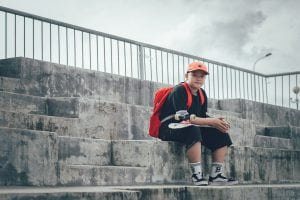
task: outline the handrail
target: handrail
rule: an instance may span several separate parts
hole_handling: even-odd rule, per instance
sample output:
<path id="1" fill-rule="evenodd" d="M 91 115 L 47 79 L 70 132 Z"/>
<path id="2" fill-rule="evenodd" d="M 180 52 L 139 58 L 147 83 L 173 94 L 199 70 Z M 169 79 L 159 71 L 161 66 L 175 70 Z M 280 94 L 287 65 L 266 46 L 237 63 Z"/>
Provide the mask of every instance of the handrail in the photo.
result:
<path id="1" fill-rule="evenodd" d="M 269 103 L 276 102 L 273 104 L 278 105 L 291 107 L 291 103 L 298 102 L 298 95 L 294 96 L 291 90 L 298 82 L 300 71 L 271 74 L 264 74 L 246 69 L 174 50 L 133 40 L 102 32 L 47 18 L 13 9 L 0 6 L 0 13 L 4 12 L 5 29 L 4 32 L 4 58 L 21 56 L 44 60 L 69 66 L 79 67 L 121 75 L 128 76 L 139 79 L 160 82 L 170 84 L 175 84 L 182 81 L 186 65 L 193 60 L 200 61 L 207 63 L 210 74 L 203 88 L 207 90 L 208 97 L 216 99 L 241 98 L 260 102 Z M 13 38 L 15 42 L 9 42 L 8 36 Z M 288 84 L 288 93 L 287 95 L 284 88 Z M 8 20 L 10 14 L 15 16 Z M 8 29 L 8 23 L 12 23 L 9 27 L 15 27 Z M 14 55 L 8 55 L 12 53 L 14 49 Z M 21 21 L 17 21 L 21 16 Z"/>
<path id="2" fill-rule="evenodd" d="M 140 42 L 122 37 L 98 31 L 67 23 L 62 22 L 48 18 L 32 14 L 17 10 L 1 6 L 0 5 L 0 10 L 3 11 L 13 14 L 20 15 L 25 17 L 32 18 L 46 22 L 52 24 L 70 28 L 70 29 L 74 29 L 85 32 L 102 36 L 107 37 L 113 39 L 122 41 L 137 45 L 140 45 L 147 48 L 150 48 L 166 52 L 173 54 L 176 54 L 181 56 L 188 57 L 205 62 L 206 62 L 217 65 L 223 66 L 244 72 L 253 74 L 266 77 L 265 76 L 267 75 L 260 73 L 256 72 L 228 64 L 212 60 L 197 56 L 192 55 L 182 52 L 174 50 L 169 49 L 162 47 L 146 43 Z"/>

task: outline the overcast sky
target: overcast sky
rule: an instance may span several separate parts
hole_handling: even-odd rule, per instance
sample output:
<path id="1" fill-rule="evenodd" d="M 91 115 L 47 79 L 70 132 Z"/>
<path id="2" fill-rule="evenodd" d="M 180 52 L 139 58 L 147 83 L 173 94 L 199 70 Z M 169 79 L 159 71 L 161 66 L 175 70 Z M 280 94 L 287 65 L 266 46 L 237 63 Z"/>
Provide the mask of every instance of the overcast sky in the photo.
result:
<path id="1" fill-rule="evenodd" d="M 111 34 L 180 51 L 194 55 L 244 68 L 251 69 L 256 59 L 270 52 L 274 54 L 258 62 L 256 66 L 257 71 L 263 73 L 272 73 L 294 71 L 300 71 L 300 22 L 299 17 L 300 1 L 296 0 L 234 0 L 228 1 L 220 0 L 105 0 L 23 0 L 0 0 L 0 5 L 42 16 Z"/>

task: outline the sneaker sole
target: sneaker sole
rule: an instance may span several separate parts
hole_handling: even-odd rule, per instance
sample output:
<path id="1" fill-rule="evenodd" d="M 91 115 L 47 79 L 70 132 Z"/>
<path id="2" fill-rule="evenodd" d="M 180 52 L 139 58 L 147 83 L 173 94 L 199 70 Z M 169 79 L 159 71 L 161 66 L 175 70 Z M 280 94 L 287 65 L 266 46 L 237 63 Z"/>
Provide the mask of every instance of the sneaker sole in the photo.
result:
<path id="1" fill-rule="evenodd" d="M 228 182 L 209 182 L 209 185 L 214 186 L 224 186 L 237 185 L 238 183 L 238 181 L 232 181 Z"/>
<path id="2" fill-rule="evenodd" d="M 208 186 L 208 183 L 194 183 L 195 186 Z"/>

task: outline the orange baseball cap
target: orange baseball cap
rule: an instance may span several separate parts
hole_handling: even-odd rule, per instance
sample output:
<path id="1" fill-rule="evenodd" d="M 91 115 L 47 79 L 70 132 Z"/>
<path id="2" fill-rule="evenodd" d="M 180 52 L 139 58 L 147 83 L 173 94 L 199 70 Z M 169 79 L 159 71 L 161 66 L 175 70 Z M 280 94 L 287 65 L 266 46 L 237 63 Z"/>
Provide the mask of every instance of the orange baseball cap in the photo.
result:
<path id="1" fill-rule="evenodd" d="M 191 63 L 188 65 L 187 72 L 190 72 L 198 70 L 204 71 L 206 74 L 209 74 L 207 66 L 203 63 L 199 62 L 195 62 Z"/>

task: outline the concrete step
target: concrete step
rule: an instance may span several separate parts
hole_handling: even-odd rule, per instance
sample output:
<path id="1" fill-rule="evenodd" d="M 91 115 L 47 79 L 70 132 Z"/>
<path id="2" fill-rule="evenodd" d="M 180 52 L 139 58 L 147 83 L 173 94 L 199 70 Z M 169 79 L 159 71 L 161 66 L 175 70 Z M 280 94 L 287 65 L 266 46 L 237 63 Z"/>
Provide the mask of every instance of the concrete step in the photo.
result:
<path id="1" fill-rule="evenodd" d="M 217 117 L 228 117 L 243 118 L 241 113 L 228 111 L 221 110 L 210 108 L 208 108 L 208 113 L 206 113 L 210 116 Z"/>
<path id="2" fill-rule="evenodd" d="M 13 110 L 9 112 L 2 112 L 2 123 L 8 127 L 21 128 L 26 128 L 49 131 L 54 131 L 61 135 L 79 137 L 90 137 L 103 139 L 138 140 L 153 140 L 148 135 L 148 124 L 152 108 L 145 106 L 136 106 L 127 104 L 96 100 L 94 99 L 72 98 L 44 98 L 12 93 L 0 92 L 0 98 L 8 98 L 11 103 L 4 110 Z M 231 124 L 230 134 L 235 145 L 246 146 L 253 146 L 255 134 L 255 123 L 250 120 L 237 118 L 235 113 L 223 111 L 213 110 L 214 115 L 225 117 Z M 81 119 L 73 119 L 49 117 L 38 115 L 33 115 L 29 113 L 49 114 L 59 116 L 78 117 Z M 32 103 L 34 99 L 36 103 Z M 26 104 L 29 106 L 21 106 Z M 64 108 L 67 103 L 69 105 Z M 25 112 L 24 114 L 18 112 Z M 22 100 L 22 102 L 17 102 Z"/>
<path id="3" fill-rule="evenodd" d="M 60 165 L 60 174 L 58 180 L 58 184 L 61 185 L 73 186 L 76 185 L 103 185 L 107 186 L 112 185 L 136 185 L 145 184 L 150 182 L 150 175 L 149 170 L 145 167 L 106 166 L 90 165 Z"/>
<path id="4" fill-rule="evenodd" d="M 76 118 L 67 118 L 63 117 L 51 116 L 24 113 L 17 111 L 14 112 L 10 111 L 3 110 L 3 108 L 0 108 L 0 127 L 16 128 L 21 129 L 27 129 L 31 130 L 44 131 L 55 132 L 59 135 L 64 136 L 77 136 L 81 134 L 79 132 L 80 126 L 77 125 L 80 123 L 80 119 Z"/>
<path id="5" fill-rule="evenodd" d="M 1 117 L 0 120 L 0 126 L 47 131 L 54 132 L 62 136 L 70 136 L 77 137 L 122 140 L 153 140 L 148 134 L 149 119 L 152 108 L 145 106 L 136 106 L 127 104 L 96 100 L 94 99 L 72 98 L 45 98 L 5 92 L 0 92 L 0 98 L 3 98 L 0 102 L 3 106 L 0 110 Z M 258 146 L 255 141 L 256 130 L 254 121 L 251 120 L 238 118 L 236 113 L 214 110 L 212 110 L 216 116 L 224 116 L 231 124 L 230 134 L 235 145 L 242 146 Z M 43 114 L 54 115 L 52 118 Z M 66 117 L 80 117 L 72 119 Z M 57 116 L 67 116 L 65 117 L 56 117 Z"/>
<path id="6" fill-rule="evenodd" d="M 300 195 L 300 184 L 268 184 L 264 185 L 249 185 L 227 186 L 208 186 L 204 187 L 185 185 L 156 185 L 134 186 L 120 186 L 108 187 L 100 186 L 78 187 L 58 187 L 46 188 L 42 187 L 38 188 L 34 187 L 6 187 L 0 189 L 0 200 L 22 200 L 26 199 L 39 200 L 49 199 L 53 200 L 70 199 L 82 200 L 91 199 L 99 199 L 108 200 L 112 199 L 127 200 L 145 200 L 162 199 L 167 200 L 171 199 L 190 200 L 206 199 L 211 200 L 227 199 L 236 200 L 256 200 L 261 199 L 276 200 L 280 199 L 291 200 L 299 199 Z"/>
<path id="7" fill-rule="evenodd" d="M 27 128 L 37 130 L 54 131 L 61 135 L 79 137 L 90 137 L 104 139 L 139 140 L 152 139 L 148 134 L 149 119 L 152 111 L 152 107 L 142 106 L 138 106 L 120 103 L 90 99 L 76 98 L 59 98 L 59 100 L 51 98 L 46 100 L 41 97 L 36 97 L 19 94 L 0 92 L 0 98 L 8 98 L 11 103 L 7 106 L 1 109 L 2 119 L 0 120 L 2 126 L 18 128 Z M 246 119 L 240 119 L 230 113 L 215 110 L 214 113 L 224 117 L 231 122 L 231 135 L 236 145 L 251 146 L 255 135 L 254 122 Z M 79 119 L 69 119 L 65 117 L 55 117 L 60 115 L 71 117 L 79 116 Z M 52 117 L 44 116 L 39 114 L 48 114 L 55 115 Z M 72 104 L 67 106 L 63 109 L 64 104 Z M 33 103 L 32 99 L 39 103 Z M 1 103 L 7 102 L 7 99 Z M 29 106 L 20 106 L 26 104 Z M 17 102 L 23 100 L 21 103 Z M 48 110 L 51 110 L 50 114 Z"/>
<path id="8" fill-rule="evenodd" d="M 285 149 L 289 149 L 289 150 L 293 149 L 293 143 L 292 145 L 291 139 L 282 138 L 274 137 L 264 136 L 260 135 L 256 135 L 254 139 L 254 145 L 255 147 L 272 148 Z"/>
<path id="9" fill-rule="evenodd" d="M 37 185 L 35 186 L 43 185 L 55 185 L 57 182 L 57 178 L 58 146 L 58 138 L 56 133 L 18 129 L 4 128 L 0 128 L 0 185 Z"/>
<path id="10" fill-rule="evenodd" d="M 45 115 L 53 116 L 66 117 L 74 117 L 72 118 L 78 117 L 78 98 L 46 98 L 33 96 L 0 91 L 0 107 L 8 111 L 16 111 L 25 113 Z"/>
<path id="11" fill-rule="evenodd" d="M 168 142 L 144 140 L 110 141 L 79 138 L 73 138 L 61 137 L 54 133 L 39 131 L 33 131 L 17 129 L 0 128 L 0 185 L 51 185 L 64 184 L 68 185 L 81 184 L 104 184 L 102 185 L 112 184 L 125 185 L 132 181 L 134 181 L 130 184 L 141 184 L 143 180 L 147 183 L 176 183 L 181 182 L 190 183 L 190 171 L 184 146 L 173 142 Z M 269 148 L 264 148 L 233 146 L 229 148 L 228 158 L 225 163 L 226 174 L 237 179 L 242 183 L 283 183 L 296 182 L 300 180 L 300 174 L 299 170 L 300 162 L 300 151 Z M 203 148 L 203 157 L 202 162 L 205 175 L 210 173 L 210 166 L 211 160 L 209 151 Z M 114 176 L 119 173 L 124 174 L 128 173 L 123 183 L 121 179 L 115 178 L 111 179 L 103 179 L 103 177 Z M 114 171 L 110 170 L 114 165 Z M 93 173 L 97 175 L 93 177 Z"/>
<path id="12" fill-rule="evenodd" d="M 20 84 L 17 90 L 21 90 L 26 94 L 37 96 L 54 97 L 86 97 L 136 105 L 142 105 L 151 106 L 153 101 L 153 92 L 164 85 L 158 84 L 149 81 L 145 81 L 127 77 L 77 68 L 41 61 L 25 58 L 0 59 L 0 76 L 21 79 Z"/>
<path id="13" fill-rule="evenodd" d="M 53 187 L 49 188 L 49 187 L 45 188 L 41 187 L 5 187 L 0 189 L 0 199 L 3 200 L 88 200 L 86 199 L 92 200 L 96 199 L 105 200 L 139 200 L 140 192 L 138 191 L 124 189 L 120 189 L 108 187 Z"/>
<path id="14" fill-rule="evenodd" d="M 248 100 L 242 99 L 228 99 L 224 100 L 219 100 L 219 109 L 229 111 L 235 112 L 242 113 L 242 118 L 253 120 L 257 122 L 261 125 L 272 126 L 300 126 L 300 110 L 291 109 L 279 106 L 256 102 Z"/>
<path id="15" fill-rule="evenodd" d="M 111 165 L 112 149 L 112 145 L 110 140 L 106 140 L 86 138 L 68 137 L 64 136 L 64 137 L 59 136 L 58 139 L 59 143 L 58 144 L 58 160 L 61 165 L 100 165 L 98 166 L 105 165 Z"/>
<path id="16" fill-rule="evenodd" d="M 0 75 L 0 91 L 4 91 L 8 92 L 17 93 L 26 94 L 25 87 L 25 85 L 20 82 L 22 81 L 18 78 L 16 78 L 2 77 Z"/>
<path id="17" fill-rule="evenodd" d="M 68 118 L 62 117 L 41 115 L 7 111 L 0 108 L 0 127 L 4 127 L 13 128 L 34 130 L 41 131 L 45 131 L 54 132 L 61 136 L 79 137 L 83 138 L 106 139 L 111 139 L 110 133 L 107 128 L 107 126 L 103 126 L 99 121 L 93 120 L 93 116 L 87 117 L 83 119 L 77 118 Z"/>
<path id="18" fill-rule="evenodd" d="M 288 126 L 256 126 L 256 133 L 257 135 L 266 136 L 282 138 L 290 139 L 291 137 L 291 128 Z"/>

